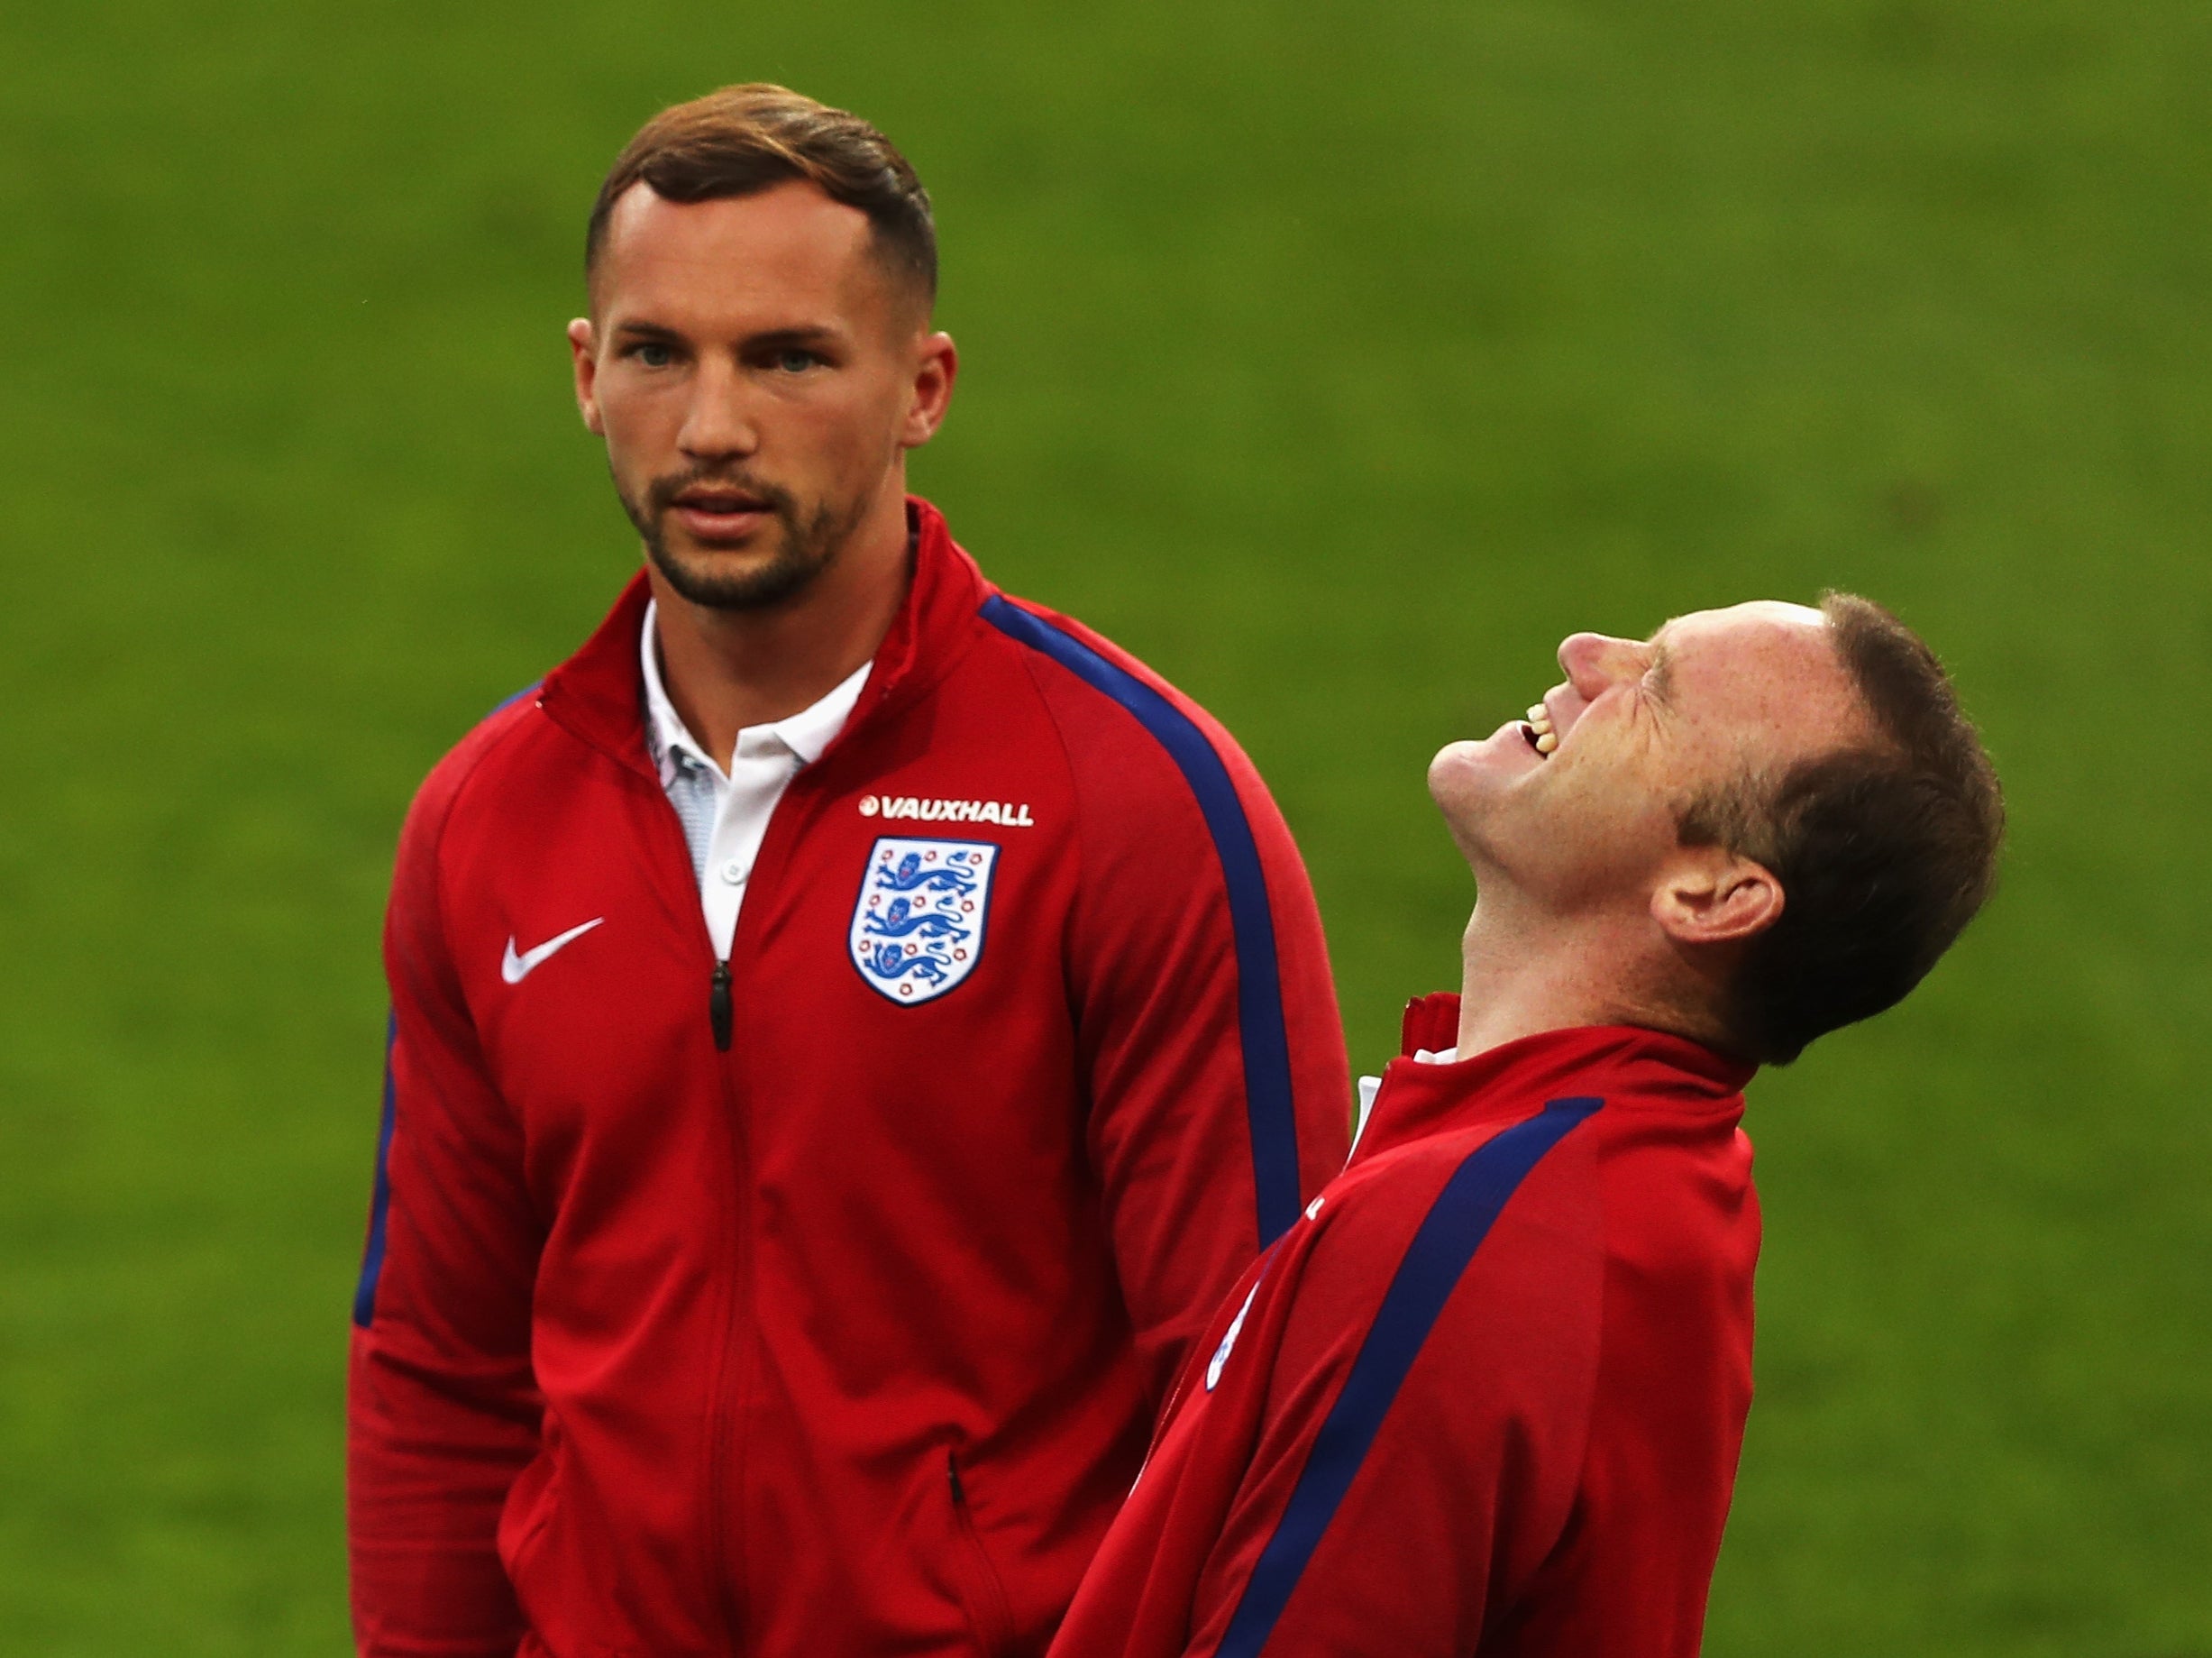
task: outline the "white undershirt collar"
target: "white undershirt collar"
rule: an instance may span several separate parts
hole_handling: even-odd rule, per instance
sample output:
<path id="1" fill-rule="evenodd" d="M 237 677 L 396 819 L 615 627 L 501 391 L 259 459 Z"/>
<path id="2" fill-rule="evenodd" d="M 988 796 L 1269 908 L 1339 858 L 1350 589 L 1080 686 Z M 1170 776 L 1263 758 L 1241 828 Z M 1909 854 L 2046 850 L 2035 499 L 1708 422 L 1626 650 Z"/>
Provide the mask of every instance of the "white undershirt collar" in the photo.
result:
<path id="1" fill-rule="evenodd" d="M 666 695 L 659 659 L 656 606 L 648 604 L 640 642 L 648 748 L 662 785 L 679 820 L 699 891 L 702 913 L 718 956 L 727 957 L 752 870 L 776 805 L 793 777 L 825 751 L 843 728 L 859 698 L 873 664 L 863 665 L 809 708 L 782 719 L 742 728 L 727 759 L 707 755 Z"/>
<path id="2" fill-rule="evenodd" d="M 667 695 L 658 657 L 656 625 L 658 602 L 648 601 L 641 639 L 641 664 L 648 712 L 647 732 L 649 747 L 664 788 L 672 781 L 675 754 L 683 753 L 711 768 L 727 783 L 732 760 L 782 748 L 803 765 L 813 763 L 837 735 L 856 704 L 873 662 L 865 663 L 810 706 L 783 719 L 744 728 L 738 734 L 734 756 L 719 759 L 707 753 L 694 737 Z"/>

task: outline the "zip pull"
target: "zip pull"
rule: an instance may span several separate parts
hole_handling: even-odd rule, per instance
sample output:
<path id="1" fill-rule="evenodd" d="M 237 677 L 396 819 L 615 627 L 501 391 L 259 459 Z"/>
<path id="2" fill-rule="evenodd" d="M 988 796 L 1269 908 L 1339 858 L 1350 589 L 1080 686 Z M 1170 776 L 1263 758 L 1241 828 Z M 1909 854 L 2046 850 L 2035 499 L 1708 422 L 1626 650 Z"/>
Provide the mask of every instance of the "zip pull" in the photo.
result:
<path id="1" fill-rule="evenodd" d="M 731 975 L 727 961 L 717 961 L 712 977 L 709 1003 L 710 1021 L 716 1049 L 727 1053 L 731 1044 L 732 1030 Z"/>
<path id="2" fill-rule="evenodd" d="M 948 1447 L 947 1453 L 947 1471 L 951 1498 L 956 1507 L 965 1508 L 965 1495 L 957 1467 L 955 1452 Z"/>

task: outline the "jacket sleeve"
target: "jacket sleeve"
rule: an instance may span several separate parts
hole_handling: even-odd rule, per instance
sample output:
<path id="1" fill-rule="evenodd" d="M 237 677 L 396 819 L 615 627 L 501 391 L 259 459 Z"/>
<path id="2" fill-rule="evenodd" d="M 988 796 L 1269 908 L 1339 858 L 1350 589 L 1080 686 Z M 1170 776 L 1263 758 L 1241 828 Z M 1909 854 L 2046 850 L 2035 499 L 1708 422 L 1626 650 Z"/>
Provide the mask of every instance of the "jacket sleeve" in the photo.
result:
<path id="1" fill-rule="evenodd" d="M 1404 1247 L 1412 1217 L 1393 1206 L 1386 1201 L 1334 1217 L 1297 1277 L 1276 1347 L 1253 1354 L 1266 1374 L 1239 1379 L 1265 1398 L 1238 1489 L 1195 1582 L 1186 1658 L 1266 1652 L 1267 1658 L 1455 1658 L 1480 1649 L 1531 1602 L 1527 1591 L 1574 1524 L 1597 1350 L 1597 1287 L 1602 1269 L 1588 1228 L 1500 1224 L 1429 1326 L 1407 1320 L 1425 1263 Z M 1597 1648 L 1536 1642 L 1534 1650 L 1589 1652 L 1594 1658 L 1651 1658 L 1677 1649 L 1629 1637 Z M 1235 1414 L 1224 1411 L 1214 1431 L 1235 1434 Z"/>
<path id="2" fill-rule="evenodd" d="M 1318 911 L 1295 845 L 1258 775 L 1228 736 L 1194 709 L 1177 703 L 1170 710 L 1187 722 L 1179 753 L 1148 738 L 1090 745 L 1075 757 L 1082 799 L 1083 883 L 1070 936 L 1080 1058 L 1089 1096 L 1088 1137 L 1120 1282 L 1156 1404 L 1163 1399 L 1189 1345 L 1240 1274 L 1341 1167 L 1348 1150 L 1349 1094 L 1340 1027 Z"/>
<path id="3" fill-rule="evenodd" d="M 1478 1651 L 1512 1650 L 1602 1658 L 1695 1658 L 1740 1440 L 1741 1407 L 1705 1383 L 1699 1353 L 1721 1330 L 1668 1278 L 1624 1269 L 1609 1253 L 1591 1145 L 1570 1140 L 1515 1193 L 1468 1255 L 1451 1253 L 1463 1221 L 1428 1203 L 1435 1175 L 1403 1179 L 1411 1161 L 1379 1169 L 1362 1190 L 1335 1189 L 1301 1274 L 1282 1283 L 1291 1300 L 1264 1375 L 1237 1382 L 1261 1391 L 1257 1431 L 1225 1454 L 1242 1472 L 1195 1581 L 1185 1658 L 1450 1658 Z M 1655 1327 L 1624 1356 L 1619 1325 L 1624 1318 Z M 1239 1426 L 1233 1411 L 1201 1425 L 1233 1440 Z"/>
<path id="4" fill-rule="evenodd" d="M 444 941 L 436 854 L 449 801 L 451 761 L 427 783 L 403 831 L 386 927 L 385 952 L 394 1016 L 369 1248 L 354 1311 L 349 1379 L 348 1527 L 355 1635 L 361 1654 L 513 1658 L 523 1624 L 495 1546 L 501 1509 L 517 1474 L 538 1449 L 539 1405 L 529 1355 L 531 1288 L 541 1236 L 525 1186 L 520 1131 L 490 1080 Z"/>

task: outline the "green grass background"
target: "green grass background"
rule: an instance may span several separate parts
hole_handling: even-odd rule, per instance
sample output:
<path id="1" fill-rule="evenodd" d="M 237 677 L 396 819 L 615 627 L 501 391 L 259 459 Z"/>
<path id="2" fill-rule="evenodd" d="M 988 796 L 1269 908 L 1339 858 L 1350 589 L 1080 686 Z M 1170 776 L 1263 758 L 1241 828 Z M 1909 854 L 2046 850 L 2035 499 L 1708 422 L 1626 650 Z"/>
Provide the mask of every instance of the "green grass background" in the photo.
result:
<path id="1" fill-rule="evenodd" d="M 1519 0 L 1519 4 L 695 5 L 242 4 L 85 0 L 0 14 L 0 1649 L 11 1653 L 313 1653 L 343 1650 L 341 1360 L 366 1198 L 383 1018 L 375 938 L 394 831 L 416 781 L 482 710 L 573 647 L 636 556 L 564 383 L 581 217 L 606 160 L 654 107 L 732 79 L 775 78 L 871 114 L 908 148 L 937 197 L 964 380 L 951 425 L 916 472 L 993 574 L 1113 634 L 1214 708 L 1270 776 L 1312 865 L 1359 1067 L 1387 1055 L 1403 997 L 1451 982 L 1467 888 L 1420 786 L 1432 748 L 1514 712 L 1553 678 L 1552 644 L 1577 626 L 1641 632 L 1677 609 L 1847 584 L 1891 602 L 1946 652 L 2008 780 L 2015 829 L 2001 899 L 1913 1003 L 1753 1088 L 1766 1211 L 1758 1400 L 1710 1624 L 1712 1653 L 2212 1655 L 2212 1260 L 2205 822 L 2212 655 L 2212 10 L 2200 0 Z"/>

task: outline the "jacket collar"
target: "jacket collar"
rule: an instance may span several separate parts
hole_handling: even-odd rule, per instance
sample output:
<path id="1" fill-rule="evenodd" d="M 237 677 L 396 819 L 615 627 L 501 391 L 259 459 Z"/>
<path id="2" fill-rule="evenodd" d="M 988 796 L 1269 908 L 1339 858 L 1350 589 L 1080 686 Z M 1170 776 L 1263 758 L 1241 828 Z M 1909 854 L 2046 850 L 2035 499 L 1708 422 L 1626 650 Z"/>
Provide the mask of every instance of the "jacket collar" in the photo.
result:
<path id="1" fill-rule="evenodd" d="M 914 543 L 914 567 L 905 600 L 875 655 L 866 683 L 832 751 L 859 727 L 917 701 L 944 678 L 975 637 L 976 613 L 994 590 L 968 554 L 953 541 L 940 512 L 921 498 L 909 496 L 906 505 Z M 548 716 L 573 735 L 635 772 L 655 777 L 644 735 L 644 692 L 638 644 L 651 592 L 642 570 L 627 584 L 606 618 L 580 649 L 546 678 L 538 699 Z"/>
<path id="2" fill-rule="evenodd" d="M 1409 1004 L 1403 1024 L 1403 1055 L 1386 1067 L 1381 1090 L 1351 1160 L 1354 1164 L 1399 1145 L 1450 1130 L 1526 1115 L 1549 1099 L 1582 1095 L 1604 1096 L 1611 1105 L 1651 1106 L 1699 1115 L 1734 1116 L 1742 1110 L 1741 1090 L 1757 1069 L 1682 1037 L 1632 1026 L 1577 1027 L 1539 1032 L 1449 1064 L 1418 1061 L 1411 1057 L 1417 1049 L 1447 1050 L 1456 1040 L 1460 998 L 1449 994 L 1421 997 Z"/>

